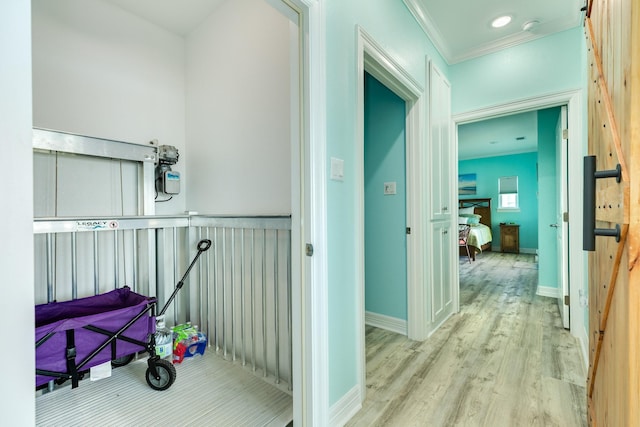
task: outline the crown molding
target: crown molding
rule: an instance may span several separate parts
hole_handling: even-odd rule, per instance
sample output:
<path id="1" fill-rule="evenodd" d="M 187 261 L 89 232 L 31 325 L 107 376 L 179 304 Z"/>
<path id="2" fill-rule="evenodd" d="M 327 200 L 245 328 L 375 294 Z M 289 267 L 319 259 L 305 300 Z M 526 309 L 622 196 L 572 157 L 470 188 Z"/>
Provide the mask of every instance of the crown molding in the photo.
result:
<path id="1" fill-rule="evenodd" d="M 454 52 L 448 44 L 445 38 L 438 28 L 434 20 L 429 14 L 421 5 L 419 0 L 403 0 L 405 5 L 416 20 L 421 28 L 448 65 L 453 65 L 471 59 L 489 54 L 512 47 L 581 25 L 583 18 L 583 12 L 575 19 L 563 19 L 543 24 L 538 31 L 520 31 L 500 39 L 475 46 L 460 52 Z"/>
<path id="2" fill-rule="evenodd" d="M 403 1 L 422 29 L 433 44 L 436 49 L 448 64 L 451 54 L 445 41 L 444 38 L 438 29 L 437 25 L 434 24 L 433 20 L 426 10 L 422 9 L 419 5 L 417 0 L 403 0 Z"/>
<path id="3" fill-rule="evenodd" d="M 544 31 L 529 32 L 523 31 L 507 36 L 497 40 L 479 45 L 458 55 L 448 56 L 446 59 L 449 65 L 451 65 L 513 47 L 554 34 L 573 28 L 580 25 L 579 18 L 577 21 L 572 19 L 567 19 L 550 22 L 544 25 Z"/>

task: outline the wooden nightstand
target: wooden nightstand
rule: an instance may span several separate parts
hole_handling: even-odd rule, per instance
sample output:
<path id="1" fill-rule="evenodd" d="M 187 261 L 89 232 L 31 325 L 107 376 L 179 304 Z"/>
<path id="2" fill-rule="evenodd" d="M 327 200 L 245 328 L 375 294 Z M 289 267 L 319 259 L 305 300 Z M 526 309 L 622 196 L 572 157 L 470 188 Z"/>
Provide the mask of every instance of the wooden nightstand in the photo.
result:
<path id="1" fill-rule="evenodd" d="M 508 252 L 519 253 L 519 225 L 515 224 L 500 224 L 501 244 L 501 252 Z"/>

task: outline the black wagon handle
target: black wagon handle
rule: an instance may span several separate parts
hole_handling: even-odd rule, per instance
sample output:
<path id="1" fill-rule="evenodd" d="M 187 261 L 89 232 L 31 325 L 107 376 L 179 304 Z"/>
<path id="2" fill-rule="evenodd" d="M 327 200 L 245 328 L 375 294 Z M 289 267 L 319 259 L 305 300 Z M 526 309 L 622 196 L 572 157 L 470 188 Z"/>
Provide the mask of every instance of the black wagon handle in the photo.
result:
<path id="1" fill-rule="evenodd" d="M 212 244 L 211 240 L 207 239 L 201 239 L 197 245 L 197 248 L 199 252 L 203 252 L 206 251 L 210 248 Z"/>
<path id="2" fill-rule="evenodd" d="M 210 249 L 212 245 L 211 240 L 207 239 L 203 239 L 198 242 L 197 247 L 198 252 L 197 252 L 183 276 L 177 284 L 175 289 L 158 315 L 159 316 L 164 315 L 168 307 L 175 298 L 177 294 L 184 285 L 184 281 L 188 275 L 202 253 Z"/>

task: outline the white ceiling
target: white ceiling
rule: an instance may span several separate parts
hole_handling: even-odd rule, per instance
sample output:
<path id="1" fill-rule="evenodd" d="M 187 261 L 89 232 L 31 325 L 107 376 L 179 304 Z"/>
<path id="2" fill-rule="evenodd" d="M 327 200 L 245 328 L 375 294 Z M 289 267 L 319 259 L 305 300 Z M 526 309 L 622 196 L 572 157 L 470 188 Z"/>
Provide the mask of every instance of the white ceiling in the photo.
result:
<path id="1" fill-rule="evenodd" d="M 187 0 L 189 2 L 173 0 L 107 0 L 107 1 L 120 7 L 125 10 L 172 32 L 179 35 L 184 36 L 206 19 L 218 6 L 226 0 Z"/>
<path id="2" fill-rule="evenodd" d="M 458 126 L 458 156 L 459 160 L 515 154 L 537 151 L 538 133 L 538 111 L 531 111 L 462 125 Z M 525 138 L 519 141 L 520 136 Z"/>
<path id="3" fill-rule="evenodd" d="M 580 10 L 584 5 L 586 0 L 403 0 L 420 25 L 433 42 L 440 53 L 449 64 L 453 64 L 561 31 L 581 25 L 583 14 Z M 498 29 L 491 28 L 491 22 L 500 15 L 512 15 L 512 22 L 505 27 Z M 539 21 L 539 25 L 535 26 L 530 31 L 524 31 L 522 27 L 525 23 L 534 20 Z"/>
<path id="4" fill-rule="evenodd" d="M 580 25 L 584 14 L 580 11 L 586 0 L 402 0 L 447 62 L 452 64 Z M 187 34 L 213 12 L 224 0 L 190 0 L 186 2 L 178 0 L 106 0 L 134 14 L 160 26 L 176 34 L 183 36 Z M 504 14 L 512 15 L 513 21 L 508 25 L 500 29 L 493 29 L 490 24 L 493 19 Z M 539 25 L 528 31 L 522 29 L 523 24 L 533 20 L 539 21 Z"/>
<path id="5" fill-rule="evenodd" d="M 581 7 L 586 0 L 403 0 L 406 5 L 448 63 L 452 64 L 553 33 L 580 25 L 582 21 Z M 458 137 L 460 159 L 466 159 L 537 151 L 537 112 L 530 112 L 460 126 Z M 185 36 L 215 11 L 218 6 L 228 0 L 189 0 L 187 4 L 182 0 L 105 0 L 127 11 L 181 36 Z M 514 20 L 507 26 L 498 30 L 491 28 L 490 21 L 503 14 L 510 14 Z M 531 20 L 537 20 L 541 23 L 531 31 L 522 31 L 522 25 Z M 515 139 L 521 136 L 526 137 L 522 142 Z M 279 1 L 265 0 L 273 4 Z"/>

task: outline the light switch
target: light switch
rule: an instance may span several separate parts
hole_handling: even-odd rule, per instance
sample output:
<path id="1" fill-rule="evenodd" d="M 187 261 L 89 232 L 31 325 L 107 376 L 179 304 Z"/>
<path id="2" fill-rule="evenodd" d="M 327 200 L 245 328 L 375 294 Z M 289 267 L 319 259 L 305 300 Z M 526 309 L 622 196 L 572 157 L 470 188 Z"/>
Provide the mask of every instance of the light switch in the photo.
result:
<path id="1" fill-rule="evenodd" d="M 395 195 L 396 193 L 396 182 L 385 182 L 384 185 L 384 195 Z"/>
<path id="2" fill-rule="evenodd" d="M 342 159 L 331 157 L 331 162 L 330 179 L 337 181 L 344 181 L 344 160 Z"/>

